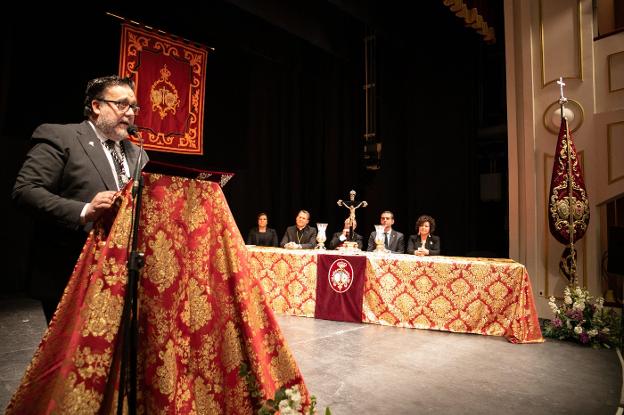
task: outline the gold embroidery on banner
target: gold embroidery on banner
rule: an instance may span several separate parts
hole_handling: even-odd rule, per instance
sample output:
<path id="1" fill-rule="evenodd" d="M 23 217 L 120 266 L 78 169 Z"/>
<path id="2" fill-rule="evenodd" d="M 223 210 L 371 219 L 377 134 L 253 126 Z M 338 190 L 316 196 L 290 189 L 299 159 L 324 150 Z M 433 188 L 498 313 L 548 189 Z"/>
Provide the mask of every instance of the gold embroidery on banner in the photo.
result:
<path id="1" fill-rule="evenodd" d="M 189 401 L 191 397 L 191 392 L 189 388 L 189 385 L 191 382 L 188 376 L 181 375 L 176 379 L 177 385 L 177 390 L 175 395 L 176 399 L 175 401 L 176 413 L 184 413 Z"/>
<path id="2" fill-rule="evenodd" d="M 127 268 L 126 264 L 119 264 L 116 258 L 112 257 L 104 259 L 102 267 L 102 273 L 105 281 L 109 286 L 113 286 L 117 284 L 125 284 L 127 275 Z"/>
<path id="3" fill-rule="evenodd" d="M 176 109 L 180 104 L 180 100 L 179 95 L 175 86 L 169 79 L 171 75 L 171 71 L 169 71 L 166 64 L 160 70 L 161 77 L 150 87 L 150 99 L 153 111 L 157 112 L 163 120 L 169 111 L 172 115 L 176 114 Z"/>
<path id="4" fill-rule="evenodd" d="M 224 413 L 223 408 L 221 408 L 215 398 L 210 384 L 206 385 L 202 378 L 196 378 L 194 384 L 195 400 L 197 412 L 198 415 L 209 414 L 215 414 Z"/>
<path id="5" fill-rule="evenodd" d="M 271 375 L 274 381 L 280 385 L 286 384 L 297 377 L 297 368 L 293 357 L 287 347 L 283 346 L 278 350 L 278 354 L 271 359 Z"/>
<path id="6" fill-rule="evenodd" d="M 206 212 L 202 205 L 202 197 L 201 188 L 198 186 L 196 181 L 190 181 L 188 188 L 186 190 L 186 199 L 181 214 L 184 223 L 188 228 L 189 232 L 192 232 L 199 228 L 207 219 Z"/>
<path id="7" fill-rule="evenodd" d="M 58 408 L 50 413 L 55 414 L 61 414 L 94 415 L 98 413 L 103 396 L 94 390 L 87 388 L 84 382 L 77 383 L 77 374 L 70 372 L 67 376 L 64 386 L 63 399 Z"/>
<path id="8" fill-rule="evenodd" d="M 222 361 L 227 372 L 231 371 L 240 366 L 242 359 L 242 353 L 237 330 L 232 321 L 228 321 L 223 334 L 222 345 Z"/>
<path id="9" fill-rule="evenodd" d="M 112 341 L 117 333 L 118 327 L 123 305 L 123 298 L 119 295 L 112 294 L 109 289 L 102 290 L 103 283 L 101 279 L 95 281 L 96 292 L 93 296 L 92 302 L 88 306 L 89 313 L 82 334 L 84 336 L 89 336 L 102 337 L 108 341 Z"/>
<path id="10" fill-rule="evenodd" d="M 173 394 L 175 390 L 176 380 L 178 376 L 176 360 L 175 348 L 172 340 L 168 340 L 165 347 L 165 350 L 159 352 L 159 357 L 162 361 L 162 365 L 156 368 L 156 386 L 163 395 L 167 396 L 168 400 L 171 402 L 173 398 Z"/>
<path id="11" fill-rule="evenodd" d="M 264 300 L 259 287 L 255 286 L 250 291 L 250 297 L 248 301 L 248 307 L 242 310 L 243 319 L 250 327 L 253 332 L 263 329 L 268 326 L 268 319 L 263 306 L 264 304 Z"/>
<path id="12" fill-rule="evenodd" d="M 164 232 L 158 231 L 154 239 L 147 243 L 154 253 L 145 260 L 146 272 L 151 282 L 156 285 L 157 289 L 161 293 L 170 287 L 179 272 L 180 268 L 176 258 L 172 240 L 170 240 Z"/>
<path id="13" fill-rule="evenodd" d="M 188 284 L 187 291 L 188 298 L 185 302 L 181 316 L 182 321 L 188 326 L 191 332 L 194 332 L 198 330 L 208 323 L 212 317 L 212 307 L 207 295 L 205 295 L 201 287 L 195 279 L 191 279 Z"/>
<path id="14" fill-rule="evenodd" d="M 108 240 L 110 248 L 124 248 L 129 244 L 130 232 L 132 228 L 131 224 L 132 218 L 132 208 L 129 197 L 125 197 L 121 200 L 121 204 Z"/>
<path id="15" fill-rule="evenodd" d="M 110 348 L 105 349 L 102 354 L 96 354 L 92 352 L 90 347 L 86 347 L 77 350 L 73 360 L 79 374 L 84 380 L 93 377 L 106 378 L 112 359 L 112 352 Z"/>

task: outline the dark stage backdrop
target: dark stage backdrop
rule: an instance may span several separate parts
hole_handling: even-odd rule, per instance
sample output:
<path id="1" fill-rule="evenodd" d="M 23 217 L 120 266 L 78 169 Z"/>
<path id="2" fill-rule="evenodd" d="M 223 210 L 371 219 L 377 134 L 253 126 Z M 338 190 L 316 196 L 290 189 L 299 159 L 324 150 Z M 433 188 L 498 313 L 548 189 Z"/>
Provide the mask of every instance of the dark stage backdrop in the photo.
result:
<path id="1" fill-rule="evenodd" d="M 2 71 L 0 89 L 0 133 L 7 148 L 3 153 L 3 205 L 5 212 L 5 281 L 1 292 L 18 292 L 26 285 L 29 220 L 11 206 L 10 192 L 34 127 L 44 122 L 65 123 L 81 121 L 84 89 L 88 79 L 117 72 L 120 30 L 118 21 L 104 13 L 109 11 L 217 49 L 208 56 L 205 101 L 204 155 L 195 157 L 150 152 L 150 158 L 205 169 L 236 172 L 224 190 L 244 238 L 260 210 L 269 213 L 269 225 L 277 229 L 280 239 L 286 227 L 292 225 L 299 208 L 312 212 L 311 224 L 329 222 L 328 235 L 339 230 L 348 210 L 335 204 L 337 199 L 346 199 L 351 188 L 370 203 L 368 208 L 358 210 L 358 232 L 367 237 L 384 209 L 395 212 L 395 228 L 410 236 L 417 216 L 426 213 L 436 217 L 444 255 L 482 254 L 503 257 L 508 255 L 507 208 L 507 164 L 503 28 L 497 28 L 498 44 L 489 47 L 439 2 L 424 2 L 397 10 L 373 1 L 366 2 L 368 13 L 353 17 L 331 2 L 265 1 L 256 16 L 251 1 L 211 1 L 198 8 L 181 3 L 173 11 L 148 11 L 132 5 L 77 10 L 69 16 L 63 9 L 24 11 L 2 26 Z M 378 132 L 383 142 L 382 169 L 376 172 L 366 171 L 362 159 L 364 124 L 363 53 L 364 19 L 378 30 Z M 481 175 L 498 175 L 502 186 L 488 189 L 488 197 L 482 198 Z"/>

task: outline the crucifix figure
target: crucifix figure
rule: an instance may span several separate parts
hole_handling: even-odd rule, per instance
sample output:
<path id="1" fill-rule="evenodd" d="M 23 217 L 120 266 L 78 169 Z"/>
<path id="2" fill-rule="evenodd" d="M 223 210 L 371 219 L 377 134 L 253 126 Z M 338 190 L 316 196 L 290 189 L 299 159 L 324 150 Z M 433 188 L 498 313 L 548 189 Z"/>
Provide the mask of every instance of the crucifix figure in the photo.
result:
<path id="1" fill-rule="evenodd" d="M 350 225 L 349 230 L 349 240 L 352 241 L 354 240 L 354 230 L 356 222 L 355 221 L 356 214 L 355 213 L 356 209 L 367 206 L 367 201 L 356 201 L 355 198 L 356 192 L 352 189 L 349 194 L 351 198 L 346 202 L 341 199 L 337 201 L 338 206 L 343 206 L 349 209 L 350 214 L 349 215 L 349 221 Z"/>
<path id="2" fill-rule="evenodd" d="M 557 82 L 556 82 L 560 87 L 560 97 L 559 102 L 561 106 L 567 102 L 567 98 L 564 97 L 563 88 L 566 84 L 563 82 L 563 78 L 561 76 Z"/>

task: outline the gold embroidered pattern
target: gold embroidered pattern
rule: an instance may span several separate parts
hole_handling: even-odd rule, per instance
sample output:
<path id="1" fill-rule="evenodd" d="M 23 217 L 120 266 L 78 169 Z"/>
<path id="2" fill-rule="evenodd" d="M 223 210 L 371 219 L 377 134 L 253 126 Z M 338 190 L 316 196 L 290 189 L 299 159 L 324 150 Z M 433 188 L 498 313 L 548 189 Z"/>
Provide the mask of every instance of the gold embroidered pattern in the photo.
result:
<path id="1" fill-rule="evenodd" d="M 287 383 L 294 379 L 297 375 L 297 369 L 294 362 L 294 359 L 285 345 L 278 350 L 277 356 L 273 357 L 271 361 L 271 375 L 273 380 L 277 381 L 281 380 L 282 382 Z"/>
<path id="2" fill-rule="evenodd" d="M 58 409 L 52 412 L 52 414 L 94 415 L 98 413 L 102 395 L 91 389 L 87 388 L 84 382 L 77 383 L 77 374 L 69 372 L 64 387 L 63 399 Z"/>
<path id="3" fill-rule="evenodd" d="M 161 77 L 153 83 L 150 89 L 150 99 L 153 111 L 157 112 L 163 120 L 169 111 L 173 116 L 176 112 L 176 108 L 180 105 L 180 100 L 179 95 L 175 86 L 169 79 L 171 75 L 171 71 L 169 71 L 166 64 L 160 70 Z"/>
<path id="4" fill-rule="evenodd" d="M 88 308 L 88 317 L 81 335 L 86 336 L 90 336 L 101 337 L 109 341 L 113 340 L 117 331 L 123 305 L 123 299 L 121 296 L 112 294 L 109 289 L 102 289 L 103 285 L 102 280 L 95 280 L 96 291 Z"/>
<path id="5" fill-rule="evenodd" d="M 105 377 L 109 369 L 112 358 L 112 352 L 110 348 L 106 348 L 102 354 L 92 353 L 90 346 L 84 348 L 79 348 L 74 357 L 74 363 L 79 374 L 84 379 L 91 378 L 92 376 L 97 377 Z"/>
<path id="6" fill-rule="evenodd" d="M 177 375 L 177 370 L 175 349 L 172 339 L 166 342 L 165 350 L 159 353 L 159 357 L 162 361 L 162 365 L 157 367 L 156 372 L 156 386 L 165 397 L 166 395 L 170 403 L 173 399 L 173 394 L 175 390 Z"/>
<path id="7" fill-rule="evenodd" d="M 226 371 L 231 371 L 239 367 L 242 360 L 241 346 L 239 340 L 238 333 L 234 325 L 230 320 L 226 324 L 222 341 L 222 361 L 225 367 Z"/>
<path id="8" fill-rule="evenodd" d="M 152 283 L 156 285 L 157 289 L 161 293 L 170 287 L 179 272 L 179 268 L 173 247 L 173 243 L 164 232 L 158 231 L 154 239 L 147 242 L 154 253 L 145 260 L 146 273 Z"/>

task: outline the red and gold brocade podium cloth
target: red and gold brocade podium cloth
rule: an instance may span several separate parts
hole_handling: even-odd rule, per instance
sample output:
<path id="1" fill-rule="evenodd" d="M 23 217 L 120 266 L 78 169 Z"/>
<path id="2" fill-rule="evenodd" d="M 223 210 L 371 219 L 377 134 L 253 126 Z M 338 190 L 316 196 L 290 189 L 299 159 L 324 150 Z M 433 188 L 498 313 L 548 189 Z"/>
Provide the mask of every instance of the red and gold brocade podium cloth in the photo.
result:
<path id="1" fill-rule="evenodd" d="M 511 260 L 451 257 L 417 257 L 412 255 L 361 253 L 367 257 L 363 295 L 362 322 L 408 328 L 429 329 L 498 336 L 504 336 L 512 343 L 534 343 L 543 342 L 528 272 L 524 266 Z M 249 247 L 249 263 L 255 276 L 261 281 L 269 303 L 275 312 L 299 316 L 314 317 L 316 301 L 317 256 L 325 253 L 311 250 L 300 251 L 277 248 Z M 326 254 L 340 254 L 336 250 Z"/>
<path id="2" fill-rule="evenodd" d="M 138 414 L 251 414 L 256 403 L 250 396 L 245 379 L 238 374 L 242 362 L 247 364 L 265 398 L 272 398 L 277 388 L 299 385 L 304 403 L 309 404 L 309 396 L 300 372 L 265 299 L 260 283 L 251 276 L 245 246 L 218 183 L 145 173 L 145 184 L 140 228 L 139 249 L 145 253 L 145 265 L 140 278 L 139 297 Z M 118 214 L 99 223 L 87 241 L 56 313 L 8 409 L 6 414 L 108 414 L 116 411 L 119 365 L 117 352 L 118 333 L 127 273 L 126 269 L 127 249 L 132 217 L 130 187 L 121 194 Z"/>

